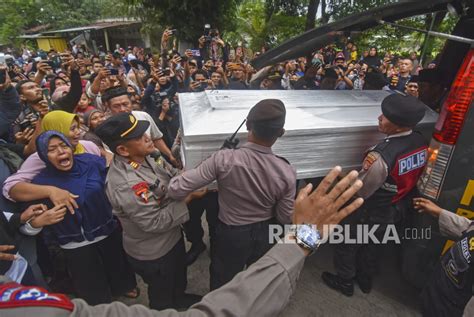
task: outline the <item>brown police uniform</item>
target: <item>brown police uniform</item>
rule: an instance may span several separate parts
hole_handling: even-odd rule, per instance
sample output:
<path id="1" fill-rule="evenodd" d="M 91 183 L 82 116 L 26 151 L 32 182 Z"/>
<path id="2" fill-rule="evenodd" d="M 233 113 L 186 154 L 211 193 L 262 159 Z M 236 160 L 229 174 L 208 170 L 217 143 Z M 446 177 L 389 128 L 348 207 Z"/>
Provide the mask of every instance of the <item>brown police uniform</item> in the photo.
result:
<path id="1" fill-rule="evenodd" d="M 274 155 L 270 147 L 266 147 L 252 142 L 248 142 L 239 149 L 230 149 L 218 151 L 200 164 L 197 168 L 187 171 L 171 180 L 169 187 L 169 195 L 175 199 L 182 199 L 192 192 L 217 180 L 219 191 L 219 211 L 211 262 L 211 289 L 217 288 L 231 280 L 237 273 L 260 258 L 271 246 L 269 242 L 269 225 L 278 222 L 285 224 L 291 223 L 291 217 L 293 210 L 296 186 L 296 172 L 287 161 Z M 278 100 L 264 100 L 257 104 L 250 112 L 248 116 L 248 121 L 253 124 L 260 124 L 278 129 L 284 128 L 285 109 L 283 103 Z"/>
<path id="2" fill-rule="evenodd" d="M 181 225 L 189 219 L 187 205 L 182 201 L 177 201 L 170 198 L 167 192 L 170 179 L 177 174 L 177 170 L 169 165 L 165 160 L 161 159 L 156 162 L 150 157 L 146 157 L 142 163 L 135 162 L 115 154 L 106 179 L 106 189 L 107 195 L 112 205 L 114 214 L 119 218 L 123 228 L 123 240 L 124 248 L 134 269 L 148 285 L 148 293 L 151 308 L 160 309 L 180 306 L 179 301 L 184 294 L 186 282 L 185 249 L 181 229 Z M 118 141 L 141 137 L 150 123 L 138 120 L 131 114 L 119 114 L 108 119 L 96 130 L 97 135 L 114 151 Z"/>

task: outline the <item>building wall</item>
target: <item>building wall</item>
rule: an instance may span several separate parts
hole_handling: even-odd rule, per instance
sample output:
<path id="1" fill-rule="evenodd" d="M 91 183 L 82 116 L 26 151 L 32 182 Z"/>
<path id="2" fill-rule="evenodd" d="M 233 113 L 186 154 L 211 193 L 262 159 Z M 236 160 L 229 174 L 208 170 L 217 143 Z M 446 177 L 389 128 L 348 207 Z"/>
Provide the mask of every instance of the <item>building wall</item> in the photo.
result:
<path id="1" fill-rule="evenodd" d="M 67 48 L 67 44 L 65 38 L 52 37 L 50 38 L 38 38 L 37 41 L 38 47 L 43 50 L 47 52 L 51 49 L 54 49 L 60 52 L 66 49 Z"/>

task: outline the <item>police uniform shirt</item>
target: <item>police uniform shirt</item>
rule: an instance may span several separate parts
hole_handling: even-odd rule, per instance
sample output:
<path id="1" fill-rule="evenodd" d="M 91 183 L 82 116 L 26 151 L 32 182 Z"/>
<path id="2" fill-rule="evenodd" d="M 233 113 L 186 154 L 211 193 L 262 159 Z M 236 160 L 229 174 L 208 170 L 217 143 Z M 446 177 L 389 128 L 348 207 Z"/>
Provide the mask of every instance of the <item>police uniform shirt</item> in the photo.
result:
<path id="1" fill-rule="evenodd" d="M 123 243 L 126 253 L 138 260 L 154 260 L 163 256 L 171 250 L 181 237 L 181 229 L 180 225 L 190 219 L 186 204 L 182 201 L 176 201 L 170 198 L 167 192 L 170 179 L 177 174 L 178 170 L 169 165 L 165 160 L 161 159 L 157 163 L 148 156 L 142 164 L 128 161 L 126 158 L 115 155 L 107 176 L 106 185 L 106 192 L 113 208 L 113 212 L 119 218 L 123 228 Z"/>
<path id="2" fill-rule="evenodd" d="M 243 225 L 263 221 L 275 217 L 283 224 L 290 223 L 294 205 L 296 186 L 296 173 L 294 169 L 289 163 L 273 154 L 271 148 L 248 142 L 239 149 L 233 150 L 223 150 L 216 152 L 210 157 L 201 163 L 197 168 L 186 171 L 182 174 L 173 178 L 170 183 L 169 190 L 170 197 L 177 199 L 183 199 L 191 192 L 207 185 L 217 180 L 219 191 L 219 220 L 228 225 Z"/>

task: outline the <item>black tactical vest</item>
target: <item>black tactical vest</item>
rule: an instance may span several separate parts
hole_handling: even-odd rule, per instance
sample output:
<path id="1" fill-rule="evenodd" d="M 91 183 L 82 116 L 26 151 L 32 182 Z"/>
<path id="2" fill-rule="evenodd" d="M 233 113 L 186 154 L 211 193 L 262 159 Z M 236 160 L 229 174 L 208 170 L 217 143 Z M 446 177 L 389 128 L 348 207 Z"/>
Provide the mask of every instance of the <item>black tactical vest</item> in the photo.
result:
<path id="1" fill-rule="evenodd" d="M 418 132 L 414 132 L 406 136 L 388 138 L 368 151 L 374 151 L 379 153 L 387 165 L 388 171 L 388 175 L 383 185 L 371 196 L 366 200 L 365 207 L 369 212 L 370 218 L 374 221 L 379 221 L 383 223 L 389 223 L 393 222 L 393 214 L 389 211 L 391 206 L 407 195 L 415 186 L 420 176 L 427 161 L 427 143 L 424 137 Z"/>

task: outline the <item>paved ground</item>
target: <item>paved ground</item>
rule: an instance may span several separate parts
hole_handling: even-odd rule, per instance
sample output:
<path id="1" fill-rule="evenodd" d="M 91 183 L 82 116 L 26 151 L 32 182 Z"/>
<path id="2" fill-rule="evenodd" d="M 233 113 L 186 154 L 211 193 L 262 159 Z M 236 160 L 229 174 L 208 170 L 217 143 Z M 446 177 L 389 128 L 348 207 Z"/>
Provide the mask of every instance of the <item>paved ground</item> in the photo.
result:
<path id="1" fill-rule="evenodd" d="M 363 294 L 356 285 L 354 297 L 349 298 L 326 287 L 321 280 L 321 273 L 327 270 L 332 271 L 332 246 L 322 246 L 317 253 L 307 259 L 299 280 L 297 290 L 286 309 L 282 312 L 281 316 L 297 317 L 314 316 L 420 316 L 418 305 L 418 290 L 412 287 L 408 283 L 404 282 L 398 269 L 396 251 L 392 248 L 384 251 L 380 265 L 380 273 L 374 283 L 374 289 L 369 295 Z M 187 292 L 205 295 L 209 289 L 209 253 L 203 253 L 198 260 L 188 270 L 188 287 Z M 120 299 L 128 304 L 139 303 L 147 305 L 146 287 L 140 279 L 140 286 L 142 290 L 142 294 L 138 300 Z"/>

